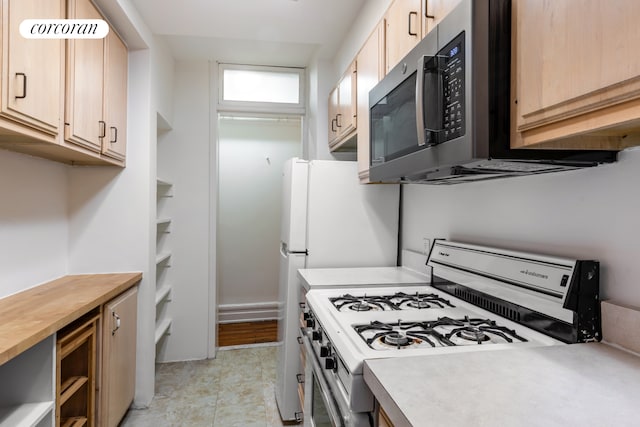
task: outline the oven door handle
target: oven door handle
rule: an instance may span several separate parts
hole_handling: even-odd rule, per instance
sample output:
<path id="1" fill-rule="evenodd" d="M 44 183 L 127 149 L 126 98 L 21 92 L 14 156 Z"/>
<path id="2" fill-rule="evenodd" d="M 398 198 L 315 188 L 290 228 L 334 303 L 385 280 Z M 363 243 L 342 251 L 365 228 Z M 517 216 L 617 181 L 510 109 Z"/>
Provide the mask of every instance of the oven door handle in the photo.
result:
<path id="1" fill-rule="evenodd" d="M 304 345 L 307 356 L 306 360 L 311 362 L 313 375 L 319 383 L 322 396 L 330 416 L 336 427 L 343 427 L 345 424 L 339 408 L 338 407 L 332 395 L 327 391 L 330 389 L 321 366 L 314 352 L 309 340 L 308 336 L 304 335 L 303 338 Z"/>

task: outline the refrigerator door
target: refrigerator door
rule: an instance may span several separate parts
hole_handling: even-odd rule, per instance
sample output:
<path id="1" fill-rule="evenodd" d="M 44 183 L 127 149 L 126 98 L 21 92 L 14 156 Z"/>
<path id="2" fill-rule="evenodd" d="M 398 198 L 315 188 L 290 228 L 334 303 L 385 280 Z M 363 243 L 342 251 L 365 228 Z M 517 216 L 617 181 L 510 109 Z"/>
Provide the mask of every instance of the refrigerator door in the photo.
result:
<path id="1" fill-rule="evenodd" d="M 314 160 L 309 163 L 309 171 L 307 217 L 307 247 L 308 253 L 307 268 L 338 267 L 376 267 L 395 266 L 397 261 L 397 243 L 399 208 L 399 185 L 363 185 L 359 182 L 356 162 Z"/>
<path id="2" fill-rule="evenodd" d="M 307 196 L 308 174 L 309 162 L 297 158 L 293 158 L 286 161 L 283 172 L 283 191 L 281 221 L 281 242 L 285 244 L 288 252 L 304 252 L 306 248 L 307 204 Z"/>
<path id="3" fill-rule="evenodd" d="M 305 267 L 305 255 L 298 253 L 286 253 L 281 245 L 280 256 L 279 308 L 278 325 L 278 364 L 275 393 L 277 404 L 282 420 L 297 420 L 296 413 L 300 416 L 301 409 L 300 400 L 298 396 L 298 389 L 297 374 L 303 374 L 300 361 L 300 349 L 297 339 L 300 333 L 299 314 L 299 303 L 301 299 L 301 285 L 297 276 L 297 270 Z"/>

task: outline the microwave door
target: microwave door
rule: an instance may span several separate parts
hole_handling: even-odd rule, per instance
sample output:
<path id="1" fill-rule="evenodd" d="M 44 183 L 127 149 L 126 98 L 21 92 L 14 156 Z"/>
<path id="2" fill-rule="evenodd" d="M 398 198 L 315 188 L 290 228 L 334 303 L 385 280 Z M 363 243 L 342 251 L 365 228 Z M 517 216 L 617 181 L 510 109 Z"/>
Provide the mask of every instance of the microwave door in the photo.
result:
<path id="1" fill-rule="evenodd" d="M 432 146 L 441 142 L 440 135 L 443 131 L 444 113 L 443 103 L 444 81 L 444 77 L 439 56 L 422 56 L 418 62 L 418 75 L 416 81 L 416 119 L 418 138 L 418 146 Z"/>

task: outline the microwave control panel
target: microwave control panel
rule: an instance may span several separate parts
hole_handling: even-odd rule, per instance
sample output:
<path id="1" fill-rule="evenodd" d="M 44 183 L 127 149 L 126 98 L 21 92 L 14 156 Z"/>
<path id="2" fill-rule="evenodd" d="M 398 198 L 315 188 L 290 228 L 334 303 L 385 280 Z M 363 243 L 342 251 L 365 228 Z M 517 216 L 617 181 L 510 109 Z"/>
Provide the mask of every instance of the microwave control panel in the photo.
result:
<path id="1" fill-rule="evenodd" d="M 464 31 L 440 51 L 438 55 L 439 56 L 443 82 L 443 127 L 440 136 L 442 142 L 448 141 L 459 137 L 465 135 L 465 62 Z"/>

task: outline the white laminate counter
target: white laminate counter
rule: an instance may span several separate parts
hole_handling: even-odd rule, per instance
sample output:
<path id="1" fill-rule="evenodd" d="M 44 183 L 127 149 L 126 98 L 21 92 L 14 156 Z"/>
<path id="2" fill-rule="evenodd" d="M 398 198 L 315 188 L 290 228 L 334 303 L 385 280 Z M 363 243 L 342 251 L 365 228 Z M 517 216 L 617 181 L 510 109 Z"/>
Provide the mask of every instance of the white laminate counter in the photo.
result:
<path id="1" fill-rule="evenodd" d="M 367 268 L 324 268 L 298 269 L 298 276 L 301 280 L 301 283 L 307 291 L 315 288 L 340 287 L 344 287 L 364 285 L 373 286 L 386 286 L 398 284 L 403 285 L 414 284 L 427 285 L 430 278 L 426 275 L 404 267 L 371 267 Z"/>
<path id="2" fill-rule="evenodd" d="M 481 426 L 610 427 L 640 426 L 640 357 L 602 343 L 590 343 L 512 350 L 474 352 L 410 358 L 368 360 L 364 366 L 364 379 L 396 427 L 415 426 L 459 427 Z"/>

